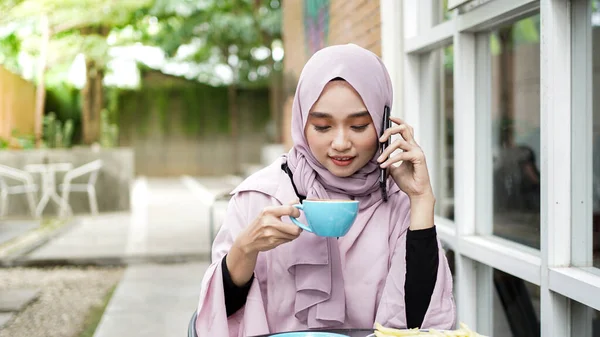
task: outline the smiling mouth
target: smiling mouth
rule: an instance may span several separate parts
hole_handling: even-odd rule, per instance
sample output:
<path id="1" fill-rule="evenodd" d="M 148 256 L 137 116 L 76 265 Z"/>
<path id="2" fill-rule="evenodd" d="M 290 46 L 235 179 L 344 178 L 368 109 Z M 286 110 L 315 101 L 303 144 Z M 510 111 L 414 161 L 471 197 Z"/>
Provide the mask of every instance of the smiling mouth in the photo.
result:
<path id="1" fill-rule="evenodd" d="M 347 166 L 351 164 L 355 157 L 347 156 L 337 156 L 333 157 L 329 157 L 334 164 L 338 166 Z"/>

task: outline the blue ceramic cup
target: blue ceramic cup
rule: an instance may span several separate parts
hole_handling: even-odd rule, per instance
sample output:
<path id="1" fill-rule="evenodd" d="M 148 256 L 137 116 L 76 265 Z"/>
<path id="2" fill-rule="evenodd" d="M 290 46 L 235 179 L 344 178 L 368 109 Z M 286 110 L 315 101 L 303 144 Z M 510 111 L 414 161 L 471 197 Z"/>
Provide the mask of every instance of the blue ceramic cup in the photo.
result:
<path id="1" fill-rule="evenodd" d="M 328 237 L 340 237 L 345 235 L 349 231 L 357 216 L 360 202 L 352 200 L 306 200 L 301 204 L 292 205 L 296 208 L 303 211 L 308 224 L 303 224 L 296 218 L 290 217 L 292 222 L 304 230 L 315 234 L 319 236 Z"/>

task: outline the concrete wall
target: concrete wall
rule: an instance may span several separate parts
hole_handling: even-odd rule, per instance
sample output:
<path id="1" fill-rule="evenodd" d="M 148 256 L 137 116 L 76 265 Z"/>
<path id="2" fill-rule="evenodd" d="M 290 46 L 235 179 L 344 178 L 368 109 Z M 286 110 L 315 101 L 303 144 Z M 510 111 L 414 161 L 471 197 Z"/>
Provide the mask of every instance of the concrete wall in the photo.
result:
<path id="1" fill-rule="evenodd" d="M 233 143 L 230 137 L 226 135 L 218 135 L 208 139 L 200 139 L 196 140 L 183 137 L 171 137 L 167 139 L 161 139 L 161 137 L 149 138 L 134 143 L 136 165 L 135 169 L 136 175 L 143 175 L 153 177 L 187 175 L 198 176 L 236 174 Z M 240 158 L 240 164 L 251 163 L 257 164 L 261 162 L 261 147 L 267 143 L 266 135 L 264 134 L 245 135 L 239 141 L 237 154 Z"/>
<path id="2" fill-rule="evenodd" d="M 374 0 L 329 0 L 329 25 L 323 26 L 324 45 L 331 45 L 353 43 L 368 49 L 381 56 L 381 34 L 380 1 Z M 304 9 L 305 4 L 312 0 L 299 0 L 297 1 L 283 1 L 283 34 L 285 55 L 284 64 L 284 72 L 287 98 L 284 107 L 284 113 L 282 131 L 282 136 L 286 150 L 292 147 L 291 132 L 291 112 L 294 92 L 297 81 L 304 65 L 314 51 L 306 41 L 305 29 L 308 20 Z"/>
<path id="3" fill-rule="evenodd" d="M 18 130 L 20 134 L 33 134 L 34 130 L 35 92 L 35 87 L 33 83 L 29 82 L 17 75 L 12 73 L 0 66 L 0 138 L 7 140 L 10 138 L 13 130 Z"/>
<path id="4" fill-rule="evenodd" d="M 29 164 L 50 163 L 72 163 L 76 167 L 97 159 L 102 159 L 104 163 L 99 175 L 96 185 L 99 212 L 125 211 L 130 209 L 130 187 L 134 177 L 134 153 L 130 148 L 102 149 L 94 151 L 88 148 L 75 148 L 70 150 L 64 149 L 13 151 L 0 151 L 0 164 L 6 165 L 20 169 Z M 9 205 L 8 216 L 30 216 L 25 197 L 21 195 L 11 195 L 9 199 Z M 76 214 L 89 213 L 89 205 L 86 193 L 71 193 L 70 198 L 70 204 Z M 43 214 L 50 216 L 57 214 L 54 203 L 50 202 Z M 57 184 L 61 183 L 65 173 L 56 173 Z M 40 184 L 40 174 L 34 174 L 35 182 Z M 39 202 L 40 193 L 36 200 Z"/>
<path id="5" fill-rule="evenodd" d="M 135 175 L 158 177 L 185 175 L 193 176 L 235 174 L 245 163 L 260 164 L 261 147 L 268 143 L 267 122 L 270 115 L 269 106 L 269 92 L 266 88 L 258 89 L 238 89 L 237 109 L 238 140 L 234 144 L 229 129 L 231 121 L 226 87 L 215 87 L 153 72 L 153 79 L 143 79 L 153 85 L 139 91 L 121 92 L 119 104 L 119 144 L 133 149 L 135 153 Z M 169 86 L 169 82 L 181 81 L 183 84 Z"/>

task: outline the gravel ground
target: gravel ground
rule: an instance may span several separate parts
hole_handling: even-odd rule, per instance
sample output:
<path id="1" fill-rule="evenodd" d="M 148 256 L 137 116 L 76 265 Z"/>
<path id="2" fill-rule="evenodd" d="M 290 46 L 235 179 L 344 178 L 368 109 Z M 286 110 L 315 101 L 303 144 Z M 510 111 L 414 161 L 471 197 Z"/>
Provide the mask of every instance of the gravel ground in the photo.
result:
<path id="1" fill-rule="evenodd" d="M 76 337 L 81 333 L 86 315 L 92 306 L 101 304 L 104 296 L 122 278 L 123 268 L 108 268 L 86 267 L 82 268 L 68 267 L 43 268 L 42 269 L 26 268 L 20 268 L 0 269 L 0 289 L 10 289 L 33 288 L 41 290 L 39 298 L 20 313 L 0 331 L 0 337 L 21 337 L 35 336 L 58 337 Z"/>

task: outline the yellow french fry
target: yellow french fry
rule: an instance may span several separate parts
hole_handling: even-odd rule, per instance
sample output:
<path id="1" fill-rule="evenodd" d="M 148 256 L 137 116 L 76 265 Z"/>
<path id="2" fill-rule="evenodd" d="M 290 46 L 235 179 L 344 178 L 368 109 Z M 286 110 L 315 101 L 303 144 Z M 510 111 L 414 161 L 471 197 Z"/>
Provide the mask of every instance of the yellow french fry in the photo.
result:
<path id="1" fill-rule="evenodd" d="M 385 327 L 378 323 L 375 323 L 375 335 L 378 337 L 403 337 L 408 336 L 431 337 L 485 337 L 472 330 L 464 323 L 460 322 L 459 325 L 459 329 L 455 330 L 447 330 L 441 331 L 434 329 L 430 329 L 427 331 L 422 331 L 418 329 L 397 329 Z"/>
<path id="2" fill-rule="evenodd" d="M 417 329 L 401 330 L 392 328 L 388 328 L 383 326 L 379 323 L 375 323 L 375 329 L 385 334 L 393 336 L 412 336 L 419 335 L 420 331 Z"/>
<path id="3" fill-rule="evenodd" d="M 459 326 L 466 331 L 466 337 L 477 337 L 477 334 L 468 327 L 467 325 L 460 321 Z"/>
<path id="4" fill-rule="evenodd" d="M 393 337 L 393 336 L 382 333 L 381 331 L 375 330 L 374 333 L 376 337 Z"/>

